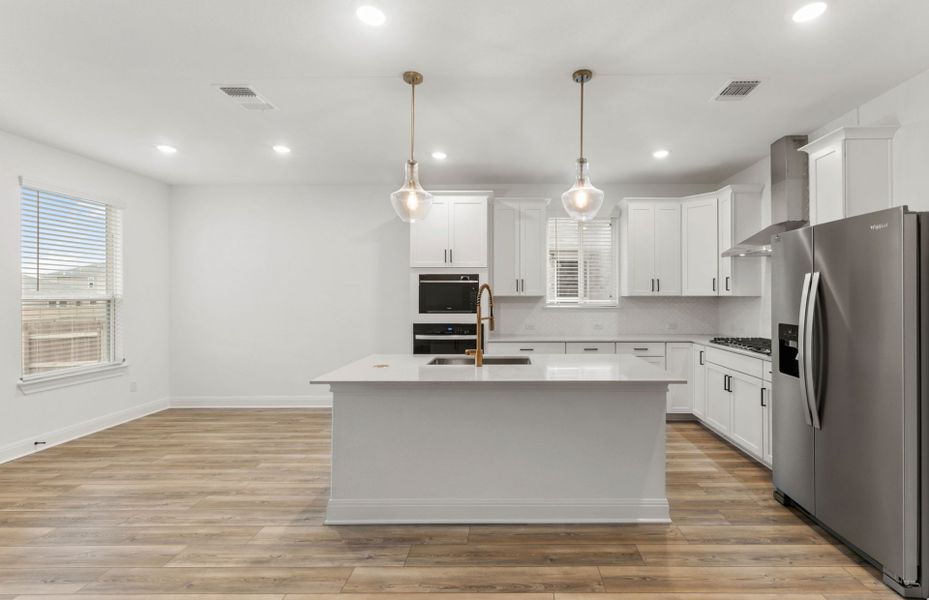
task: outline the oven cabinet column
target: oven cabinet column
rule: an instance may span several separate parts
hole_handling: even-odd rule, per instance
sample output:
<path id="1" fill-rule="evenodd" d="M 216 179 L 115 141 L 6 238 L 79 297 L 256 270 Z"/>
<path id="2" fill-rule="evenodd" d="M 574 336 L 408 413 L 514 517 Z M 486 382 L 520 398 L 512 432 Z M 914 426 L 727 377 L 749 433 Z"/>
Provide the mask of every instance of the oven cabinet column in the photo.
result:
<path id="1" fill-rule="evenodd" d="M 432 208 L 423 220 L 410 225 L 410 266 L 420 268 L 450 267 L 455 268 L 486 268 L 488 264 L 488 204 L 493 192 L 487 191 L 466 192 L 435 192 Z"/>
<path id="2" fill-rule="evenodd" d="M 492 276 L 494 295 L 499 296 L 541 296 L 545 295 L 546 271 L 546 238 L 548 198 L 498 198 L 493 200 L 493 271 Z"/>

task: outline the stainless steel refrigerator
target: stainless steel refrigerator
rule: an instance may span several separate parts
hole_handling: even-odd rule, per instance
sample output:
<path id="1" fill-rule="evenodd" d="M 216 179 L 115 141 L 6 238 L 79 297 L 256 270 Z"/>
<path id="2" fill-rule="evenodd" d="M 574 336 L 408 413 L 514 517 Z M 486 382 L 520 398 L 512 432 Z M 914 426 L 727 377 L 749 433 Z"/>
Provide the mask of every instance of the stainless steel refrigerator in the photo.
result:
<path id="1" fill-rule="evenodd" d="M 929 383 L 926 347 L 929 292 L 929 213 L 914 213 L 900 207 L 782 233 L 772 237 L 773 429 L 773 456 L 775 495 L 782 503 L 798 505 L 830 531 L 883 570 L 885 583 L 904 596 L 927 598 L 927 523 L 929 427 L 925 385 Z"/>

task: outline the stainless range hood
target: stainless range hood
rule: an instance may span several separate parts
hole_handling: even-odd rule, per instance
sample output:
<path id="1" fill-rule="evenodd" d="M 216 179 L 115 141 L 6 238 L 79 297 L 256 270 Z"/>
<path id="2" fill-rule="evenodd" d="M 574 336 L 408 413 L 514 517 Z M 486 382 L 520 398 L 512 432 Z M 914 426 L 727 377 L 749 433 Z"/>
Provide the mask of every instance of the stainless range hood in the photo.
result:
<path id="1" fill-rule="evenodd" d="M 781 138 L 771 145 L 771 200 L 772 224 L 722 253 L 723 257 L 740 256 L 771 256 L 771 244 L 771 236 L 808 225 L 809 203 L 808 174 L 808 155 L 798 149 L 807 144 L 808 138 L 804 135 L 789 135 Z"/>

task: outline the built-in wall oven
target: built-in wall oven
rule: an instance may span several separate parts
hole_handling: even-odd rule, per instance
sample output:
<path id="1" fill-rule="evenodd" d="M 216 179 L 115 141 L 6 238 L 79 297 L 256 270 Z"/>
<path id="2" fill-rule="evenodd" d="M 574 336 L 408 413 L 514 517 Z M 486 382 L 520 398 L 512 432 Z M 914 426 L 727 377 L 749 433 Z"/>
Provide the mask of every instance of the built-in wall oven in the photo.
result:
<path id="1" fill-rule="evenodd" d="M 459 314 L 474 313 L 476 309 L 477 293 L 479 286 L 479 274 L 446 274 L 419 274 L 419 314 Z"/>
<path id="2" fill-rule="evenodd" d="M 476 342 L 476 324 L 417 323 L 413 325 L 413 354 L 464 354 L 465 350 L 475 348 Z"/>

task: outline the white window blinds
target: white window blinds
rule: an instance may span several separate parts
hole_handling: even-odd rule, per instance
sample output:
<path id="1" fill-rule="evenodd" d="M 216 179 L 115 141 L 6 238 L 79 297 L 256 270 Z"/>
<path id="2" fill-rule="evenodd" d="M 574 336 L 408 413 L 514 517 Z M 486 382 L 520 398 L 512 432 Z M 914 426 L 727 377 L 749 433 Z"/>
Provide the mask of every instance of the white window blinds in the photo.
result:
<path id="1" fill-rule="evenodd" d="M 583 223 L 567 218 L 550 218 L 548 222 L 548 278 L 547 301 L 551 304 L 608 305 L 615 304 L 615 278 L 613 221 L 597 220 Z"/>
<path id="2" fill-rule="evenodd" d="M 21 190 L 22 363 L 22 379 L 60 371 L 79 369 L 118 362 L 121 358 L 119 316 L 122 292 L 121 245 L 121 210 L 105 204 L 24 186 Z"/>

